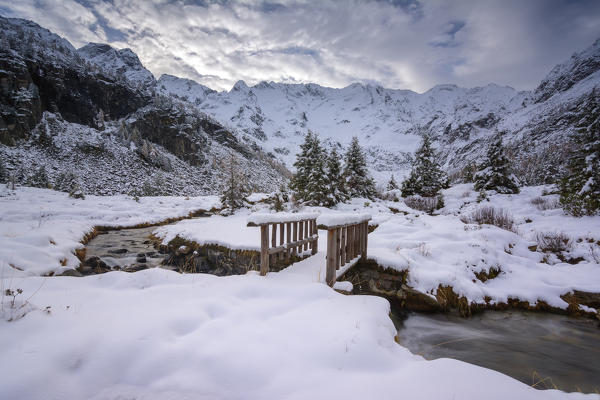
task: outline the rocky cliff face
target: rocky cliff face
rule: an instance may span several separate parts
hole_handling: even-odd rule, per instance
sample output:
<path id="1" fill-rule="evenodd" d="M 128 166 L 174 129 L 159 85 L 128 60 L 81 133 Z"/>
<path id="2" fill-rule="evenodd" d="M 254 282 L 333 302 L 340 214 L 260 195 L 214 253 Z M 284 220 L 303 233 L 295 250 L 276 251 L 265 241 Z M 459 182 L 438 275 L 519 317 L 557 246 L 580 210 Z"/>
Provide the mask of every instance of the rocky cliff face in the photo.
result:
<path id="1" fill-rule="evenodd" d="M 66 173 L 74 175 L 78 183 L 87 193 L 110 194 L 116 193 L 145 194 L 206 194 L 220 191 L 225 167 L 223 160 L 231 151 L 239 157 L 239 162 L 255 185 L 255 190 L 269 191 L 275 189 L 284 178 L 285 168 L 280 167 L 252 143 L 245 143 L 234 133 L 187 102 L 157 94 L 155 78 L 143 66 L 135 54 L 128 49 L 117 50 L 107 45 L 90 44 L 76 51 L 67 41 L 29 21 L 0 18 L 0 143 L 0 155 L 5 166 L 25 182 L 41 165 L 46 168 L 51 184 Z"/>

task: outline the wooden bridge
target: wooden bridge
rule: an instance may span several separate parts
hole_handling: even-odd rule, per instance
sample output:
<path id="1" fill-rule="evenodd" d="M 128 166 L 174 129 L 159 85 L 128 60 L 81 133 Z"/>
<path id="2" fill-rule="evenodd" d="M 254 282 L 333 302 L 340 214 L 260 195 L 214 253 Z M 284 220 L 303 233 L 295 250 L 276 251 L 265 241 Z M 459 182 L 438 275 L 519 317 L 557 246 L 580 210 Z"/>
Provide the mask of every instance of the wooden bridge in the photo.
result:
<path id="1" fill-rule="evenodd" d="M 366 214 L 347 214 L 335 213 L 323 215 L 308 213 L 275 213 L 271 214 L 256 214 L 249 216 L 248 225 L 260 227 L 261 237 L 261 258 L 260 275 L 266 275 L 269 271 L 269 266 L 280 260 L 288 261 L 317 254 L 318 250 L 318 229 L 327 230 L 326 281 L 330 286 L 334 286 L 337 276 L 337 270 L 347 265 L 352 266 L 360 259 L 366 259 L 368 243 L 368 221 L 372 218 Z"/>

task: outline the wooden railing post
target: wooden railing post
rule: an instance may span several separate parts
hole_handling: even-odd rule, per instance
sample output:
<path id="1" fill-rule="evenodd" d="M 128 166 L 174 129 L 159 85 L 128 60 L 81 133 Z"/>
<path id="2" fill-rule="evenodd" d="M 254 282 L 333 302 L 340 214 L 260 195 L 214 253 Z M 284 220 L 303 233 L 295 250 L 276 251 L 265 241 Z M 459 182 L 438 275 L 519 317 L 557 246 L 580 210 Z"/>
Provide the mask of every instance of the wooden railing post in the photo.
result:
<path id="1" fill-rule="evenodd" d="M 269 269 L 269 255 L 268 251 L 269 245 L 268 241 L 269 237 L 269 225 L 260 225 L 261 235 L 261 256 L 260 275 L 264 276 L 268 273 Z"/>
<path id="2" fill-rule="evenodd" d="M 293 222 L 293 241 L 294 243 L 297 242 L 298 238 L 298 222 Z M 297 246 L 294 246 L 293 248 L 293 252 L 294 256 L 297 256 Z"/>
<path id="3" fill-rule="evenodd" d="M 286 245 L 289 245 L 291 242 L 291 222 L 287 222 L 286 225 Z M 291 249 L 289 248 L 287 248 L 286 253 L 286 259 L 289 260 L 291 253 Z"/>
<path id="4" fill-rule="evenodd" d="M 337 254 L 336 250 L 337 238 L 337 229 L 328 229 L 327 238 L 327 249 L 326 272 L 326 280 L 327 284 L 331 286 L 335 283 L 336 277 Z"/>
<path id="5" fill-rule="evenodd" d="M 311 254 L 313 255 L 317 254 L 318 250 L 318 238 L 316 239 L 314 239 L 311 241 L 312 245 L 312 250 Z M 312 232 L 311 236 L 315 236 L 316 234 L 318 237 L 318 230 L 316 222 L 316 220 L 311 220 Z"/>
<path id="6" fill-rule="evenodd" d="M 361 259 L 365 262 L 367 258 L 368 238 L 368 222 L 364 222 L 363 225 L 363 244 L 362 248 Z"/>

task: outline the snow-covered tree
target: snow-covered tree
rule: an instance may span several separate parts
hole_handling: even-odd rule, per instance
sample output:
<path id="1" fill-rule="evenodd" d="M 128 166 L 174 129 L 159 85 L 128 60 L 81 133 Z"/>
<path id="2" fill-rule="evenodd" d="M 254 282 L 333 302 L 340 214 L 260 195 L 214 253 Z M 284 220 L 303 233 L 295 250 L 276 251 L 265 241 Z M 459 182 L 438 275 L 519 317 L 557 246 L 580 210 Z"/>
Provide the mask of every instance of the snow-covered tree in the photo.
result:
<path id="1" fill-rule="evenodd" d="M 10 175 L 2 160 L 0 160 L 0 183 L 7 183 L 9 180 Z"/>
<path id="2" fill-rule="evenodd" d="M 294 193 L 296 200 L 302 202 L 306 197 L 307 185 L 310 173 L 313 144 L 314 136 L 310 129 L 305 136 L 304 141 L 300 146 L 300 151 L 296 156 L 296 160 L 293 165 L 297 170 L 290 183 L 290 187 Z"/>
<path id="3" fill-rule="evenodd" d="M 340 157 L 335 147 L 334 147 L 329 154 L 326 165 L 327 181 L 327 186 L 326 205 L 331 206 L 344 201 L 348 198 L 342 174 L 342 167 L 340 161 Z"/>
<path id="4" fill-rule="evenodd" d="M 595 119 L 591 125 L 582 128 L 570 138 L 574 143 L 565 173 L 559 184 L 560 196 L 560 201 L 565 211 L 575 216 L 592 215 L 600 213 L 600 113 L 598 107 L 590 115 L 595 115 Z"/>
<path id="5" fill-rule="evenodd" d="M 79 188 L 79 181 L 77 177 L 74 173 L 69 171 L 70 172 L 63 172 L 58 175 L 54 182 L 54 189 L 60 191 L 69 193 Z"/>
<path id="6" fill-rule="evenodd" d="M 449 182 L 446 173 L 442 170 L 438 160 L 439 157 L 433 149 L 431 143 L 431 139 L 428 135 L 424 135 L 421 145 L 415 154 L 415 160 L 413 164 L 411 172 L 408 178 L 403 182 L 401 190 L 404 197 L 415 195 L 430 197 L 436 196 L 440 190 L 449 186 Z"/>
<path id="7" fill-rule="evenodd" d="M 49 188 L 50 186 L 49 180 L 44 166 L 40 166 L 34 173 L 27 178 L 25 184 L 28 186 L 42 188 Z"/>
<path id="8" fill-rule="evenodd" d="M 487 157 L 480 169 L 475 175 L 475 190 L 493 190 L 499 193 L 509 194 L 519 192 L 519 188 L 516 177 L 510 171 L 509 161 L 504 154 L 504 149 L 502 143 L 502 139 L 499 135 L 490 146 L 487 153 Z"/>
<path id="9" fill-rule="evenodd" d="M 399 187 L 396 181 L 395 180 L 393 173 L 387 185 L 386 189 L 389 191 L 399 189 Z"/>
<path id="10" fill-rule="evenodd" d="M 225 168 L 225 173 L 226 173 L 224 190 L 221 196 L 221 201 L 226 208 L 232 213 L 236 210 L 244 206 L 245 197 L 248 194 L 246 178 L 240 166 L 237 156 L 232 152 L 230 152 Z"/>
<path id="11" fill-rule="evenodd" d="M 313 142 L 310 154 L 311 165 L 310 165 L 308 179 L 306 187 L 305 200 L 306 204 L 311 205 L 327 205 L 328 199 L 329 183 L 327 177 L 326 166 L 327 154 L 321 145 L 318 136 L 313 136 Z"/>
<path id="12" fill-rule="evenodd" d="M 353 197 L 364 197 L 372 199 L 376 193 L 375 185 L 373 180 L 368 173 L 365 156 L 359 144 L 357 137 L 353 137 L 350 146 L 345 155 L 345 163 L 343 175 L 345 181 L 345 185 L 348 196 Z"/>
<path id="13" fill-rule="evenodd" d="M 295 199 L 300 202 L 310 205 L 325 205 L 327 201 L 328 184 L 325 163 L 327 155 L 320 143 L 318 136 L 308 130 L 304 143 L 300 147 L 301 151 L 297 154 L 295 163 L 296 173 L 292 179 L 290 186 L 294 193 Z"/>
<path id="14" fill-rule="evenodd" d="M 280 212 L 285 209 L 285 205 L 290 199 L 286 184 L 282 184 L 277 192 L 275 192 L 273 196 L 270 200 L 273 210 Z"/>

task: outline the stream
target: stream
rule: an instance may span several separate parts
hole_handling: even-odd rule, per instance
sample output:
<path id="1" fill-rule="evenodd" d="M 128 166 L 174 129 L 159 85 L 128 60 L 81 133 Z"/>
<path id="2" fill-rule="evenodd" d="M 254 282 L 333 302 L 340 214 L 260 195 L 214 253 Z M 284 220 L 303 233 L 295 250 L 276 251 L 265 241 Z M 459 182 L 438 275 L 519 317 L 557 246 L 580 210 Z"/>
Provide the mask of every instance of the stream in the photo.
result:
<path id="1" fill-rule="evenodd" d="M 567 317 L 553 314 L 516 311 L 488 311 L 466 318 L 451 314 L 429 314 L 407 313 L 403 310 L 393 310 L 392 318 L 398 331 L 399 342 L 413 353 L 423 355 L 426 359 L 453 358 L 495 370 L 540 389 L 556 388 L 566 391 L 580 391 L 586 393 L 600 392 L 600 328 L 597 321 Z M 161 265 L 168 255 L 159 253 L 148 238 L 155 227 L 114 230 L 103 232 L 89 242 L 86 247 L 86 259 L 97 257 L 111 269 L 119 269 L 131 272 L 154 267 L 173 269 L 178 267 Z"/>
<path id="2" fill-rule="evenodd" d="M 393 313 L 393 319 L 398 331 L 399 343 L 415 354 L 423 355 L 426 359 L 453 358 L 498 371 L 540 389 L 558 389 L 569 392 L 600 393 L 600 328 L 597 321 L 550 314 L 518 311 L 487 311 L 465 318 L 450 314 L 424 314 L 410 313 L 402 318 Z"/>

